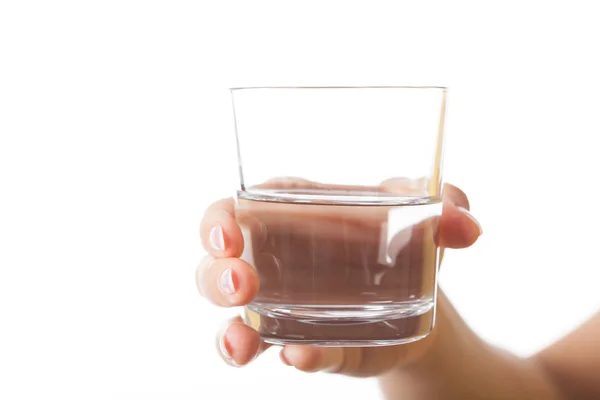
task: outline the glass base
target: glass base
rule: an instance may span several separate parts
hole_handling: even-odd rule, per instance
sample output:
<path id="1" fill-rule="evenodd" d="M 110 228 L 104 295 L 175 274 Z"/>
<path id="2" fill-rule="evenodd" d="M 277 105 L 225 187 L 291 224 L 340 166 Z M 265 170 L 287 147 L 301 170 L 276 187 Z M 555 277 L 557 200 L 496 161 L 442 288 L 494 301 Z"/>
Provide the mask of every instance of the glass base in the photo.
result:
<path id="1" fill-rule="evenodd" d="M 428 336 L 429 332 L 422 335 L 414 336 L 407 338 L 391 340 L 355 340 L 339 341 L 317 340 L 289 339 L 266 337 L 261 335 L 261 339 L 267 343 L 275 345 L 296 345 L 309 346 L 332 347 L 378 347 L 398 345 L 410 343 L 420 340 Z"/>
<path id="2" fill-rule="evenodd" d="M 388 346 L 409 343 L 422 339 L 428 335 L 433 327 L 435 315 L 434 303 L 431 299 L 394 304 L 354 306 L 350 305 L 336 306 L 292 305 L 254 302 L 245 307 L 245 323 L 257 330 L 265 342 L 278 345 L 290 344 L 335 347 L 337 346 L 354 347 Z"/>

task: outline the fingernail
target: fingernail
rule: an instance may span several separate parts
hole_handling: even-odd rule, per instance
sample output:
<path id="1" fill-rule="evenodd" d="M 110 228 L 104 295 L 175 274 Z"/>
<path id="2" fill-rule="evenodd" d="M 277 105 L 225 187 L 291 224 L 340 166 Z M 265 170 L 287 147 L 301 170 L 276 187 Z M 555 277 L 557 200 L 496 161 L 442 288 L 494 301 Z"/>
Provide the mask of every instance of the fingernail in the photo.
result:
<path id="1" fill-rule="evenodd" d="M 483 230 L 481 225 L 477 219 L 470 213 L 470 211 L 463 207 L 460 207 L 459 205 L 458 209 L 464 214 L 478 227 L 480 237 L 483 233 Z"/>
<path id="2" fill-rule="evenodd" d="M 233 358 L 230 344 L 229 343 L 226 336 L 226 331 L 221 337 L 219 341 L 219 349 L 226 361 L 230 364 L 237 367 L 239 366 L 235 361 Z"/>
<path id="3" fill-rule="evenodd" d="M 221 226 L 216 226 L 211 229 L 209 237 L 210 242 L 212 247 L 216 250 L 220 251 L 224 251 L 225 249 L 224 238 L 223 231 Z"/>
<path id="4" fill-rule="evenodd" d="M 280 353 L 280 360 L 287 366 L 291 366 L 291 364 L 287 359 L 285 356 L 285 347 Z"/>
<path id="5" fill-rule="evenodd" d="M 227 268 L 221 275 L 219 279 L 219 286 L 222 291 L 227 294 L 232 294 L 236 292 L 236 289 L 233 277 L 233 273 L 231 268 Z"/>

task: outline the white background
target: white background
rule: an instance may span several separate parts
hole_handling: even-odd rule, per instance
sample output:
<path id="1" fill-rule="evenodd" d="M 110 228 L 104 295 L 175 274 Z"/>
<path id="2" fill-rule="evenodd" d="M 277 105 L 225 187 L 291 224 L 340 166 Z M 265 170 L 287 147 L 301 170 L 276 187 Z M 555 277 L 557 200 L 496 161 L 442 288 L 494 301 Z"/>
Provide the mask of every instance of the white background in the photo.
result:
<path id="1" fill-rule="evenodd" d="M 195 293 L 194 269 L 202 255 L 197 230 L 204 207 L 215 199 L 232 193 L 237 184 L 232 119 L 228 87 L 254 85 L 445 85 L 450 87 L 445 178 L 465 189 L 486 233 L 472 249 L 449 253 L 442 271 L 442 285 L 472 328 L 487 340 L 522 355 L 531 354 L 572 329 L 600 307 L 598 245 L 597 143 L 600 132 L 600 62 L 597 56 L 600 30 L 592 2 L 509 1 L 495 2 L 271 1 L 49 1 L 5 0 L 0 3 L 0 398 L 238 399 L 376 398 L 376 382 L 321 375 L 305 375 L 280 365 L 275 351 L 240 371 L 223 365 L 212 346 L 219 321 L 232 314 L 210 306 Z"/>

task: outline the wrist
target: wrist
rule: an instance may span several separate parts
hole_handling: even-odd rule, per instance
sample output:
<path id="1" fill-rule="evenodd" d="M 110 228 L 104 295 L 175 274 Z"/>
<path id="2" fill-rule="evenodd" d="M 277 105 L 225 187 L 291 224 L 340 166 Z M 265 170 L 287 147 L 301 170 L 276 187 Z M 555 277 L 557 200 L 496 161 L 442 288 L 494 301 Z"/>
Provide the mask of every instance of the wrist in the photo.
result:
<path id="1" fill-rule="evenodd" d="M 469 328 L 441 292 L 438 299 L 438 312 L 436 325 L 429 337 L 423 340 L 420 356 L 414 357 L 412 362 L 399 367 L 381 378 L 381 384 L 388 400 L 404 399 L 477 399 L 482 398 L 505 399 L 545 399 L 550 400 L 561 399 L 553 384 L 536 364 L 529 359 L 524 359 L 496 348 L 483 341 Z"/>

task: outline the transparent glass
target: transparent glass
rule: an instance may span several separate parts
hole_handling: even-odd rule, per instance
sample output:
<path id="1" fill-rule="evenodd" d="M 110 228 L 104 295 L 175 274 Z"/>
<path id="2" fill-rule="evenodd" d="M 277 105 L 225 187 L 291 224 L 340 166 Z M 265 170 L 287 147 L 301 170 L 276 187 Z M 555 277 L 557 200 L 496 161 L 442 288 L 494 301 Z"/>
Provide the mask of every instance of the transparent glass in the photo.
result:
<path id="1" fill-rule="evenodd" d="M 266 87 L 232 89 L 241 185 L 237 193 L 236 217 L 243 233 L 245 244 L 242 258 L 255 268 L 260 278 L 260 289 L 253 302 L 245 308 L 245 322 L 256 329 L 268 343 L 334 346 L 373 346 L 405 343 L 421 339 L 431 331 L 435 317 L 438 259 L 437 233 L 441 210 L 443 139 L 447 89 L 438 87 Z"/>

